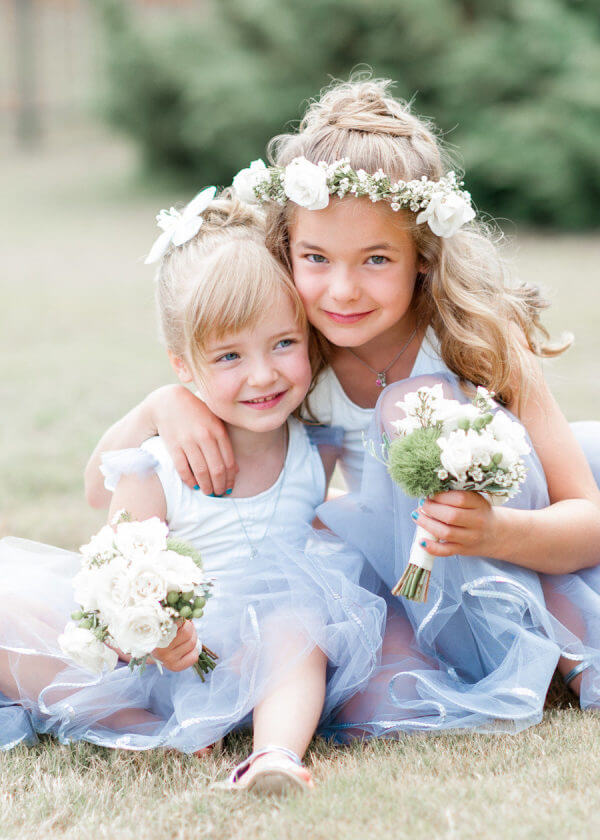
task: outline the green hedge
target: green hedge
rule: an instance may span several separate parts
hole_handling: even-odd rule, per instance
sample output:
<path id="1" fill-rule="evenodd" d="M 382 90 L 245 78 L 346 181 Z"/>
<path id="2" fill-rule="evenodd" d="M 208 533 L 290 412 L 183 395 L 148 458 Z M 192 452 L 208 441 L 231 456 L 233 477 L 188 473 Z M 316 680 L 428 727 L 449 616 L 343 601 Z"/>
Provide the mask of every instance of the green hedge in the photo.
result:
<path id="1" fill-rule="evenodd" d="M 153 26 L 133 16 L 126 0 L 95 0 L 107 35 L 108 114 L 113 123 L 137 141 L 149 170 L 184 176 L 195 188 L 209 183 L 228 184 L 236 170 L 263 154 L 266 140 L 300 118 L 303 103 L 333 78 L 347 78 L 353 70 L 367 62 L 374 75 L 395 78 L 397 95 L 414 101 L 414 111 L 434 118 L 467 172 L 466 181 L 479 208 L 495 216 L 562 228 L 590 228 L 600 224 L 600 19 L 596 0 L 294 0 L 207 0 L 192 21 L 162 16 Z"/>

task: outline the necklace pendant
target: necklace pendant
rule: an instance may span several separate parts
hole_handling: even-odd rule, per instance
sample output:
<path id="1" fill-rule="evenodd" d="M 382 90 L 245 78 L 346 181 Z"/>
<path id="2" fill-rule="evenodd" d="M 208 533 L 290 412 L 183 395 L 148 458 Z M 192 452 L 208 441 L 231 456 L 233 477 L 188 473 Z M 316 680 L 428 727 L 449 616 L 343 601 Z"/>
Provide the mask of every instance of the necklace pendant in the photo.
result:
<path id="1" fill-rule="evenodd" d="M 254 547 L 252 547 L 250 553 L 250 557 L 251 561 L 254 561 L 256 558 L 258 554 L 258 550 Z"/>
<path id="2" fill-rule="evenodd" d="M 377 386 L 383 389 L 385 388 L 387 384 L 386 377 L 386 373 L 385 372 L 381 372 L 377 374 L 376 384 Z"/>

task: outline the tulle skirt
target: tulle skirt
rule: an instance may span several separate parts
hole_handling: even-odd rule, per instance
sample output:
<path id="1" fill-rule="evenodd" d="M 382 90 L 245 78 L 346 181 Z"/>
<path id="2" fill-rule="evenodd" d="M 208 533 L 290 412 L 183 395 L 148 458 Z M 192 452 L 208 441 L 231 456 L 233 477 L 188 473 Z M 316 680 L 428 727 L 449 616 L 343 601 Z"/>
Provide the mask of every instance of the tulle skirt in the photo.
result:
<path id="1" fill-rule="evenodd" d="M 363 582 L 387 600 L 388 612 L 381 661 L 367 685 L 342 707 L 328 727 L 329 734 L 343 741 L 354 737 L 395 736 L 402 732 L 460 730 L 515 733 L 541 720 L 545 696 L 559 658 L 564 654 L 576 664 L 584 659 L 592 665 L 585 673 L 581 696 L 582 706 L 596 705 L 600 696 L 600 571 L 596 568 L 565 576 L 542 576 L 516 565 L 488 558 L 455 556 L 435 559 L 427 603 L 416 603 L 388 593 L 406 568 L 415 528 L 410 515 L 418 501 L 407 497 L 391 480 L 383 463 L 367 454 L 360 492 L 324 504 L 318 510 L 319 518 L 350 545 L 361 551 L 368 560 Z M 368 436 L 378 453 L 384 431 L 393 436 L 389 423 L 401 416 L 394 404 L 422 385 L 444 384 L 446 396 L 466 401 L 456 379 L 447 373 L 394 383 L 382 395 Z M 549 505 L 545 476 L 534 451 L 526 459 L 528 480 L 508 505 L 524 509 L 536 509 Z M 588 435 L 599 424 L 581 424 Z M 555 594 L 552 602 L 546 600 L 550 592 Z M 594 445 L 600 451 L 600 439 Z"/>
<path id="2" fill-rule="evenodd" d="M 103 746 L 140 750 L 166 746 L 189 753 L 211 744 L 231 730 L 250 724 L 252 708 L 318 645 L 328 658 L 327 691 L 321 725 L 326 726 L 339 706 L 365 684 L 377 661 L 385 618 L 385 602 L 357 584 L 364 559 L 356 552 L 345 548 L 337 539 L 311 532 L 299 545 L 274 539 L 263 545 L 252 575 L 229 575 L 225 581 L 216 581 L 214 597 L 208 601 L 204 617 L 196 622 L 199 638 L 220 657 L 214 670 L 203 684 L 193 669 L 173 673 L 149 664 L 142 674 L 122 663 L 112 672 L 97 676 L 75 665 L 62 653 L 57 640 L 75 606 L 70 580 L 79 567 L 78 554 L 11 537 L 0 541 L 0 598 L 3 606 L 0 618 L 0 749 L 35 741 L 38 733 L 51 733 L 62 742 L 84 740 Z"/>

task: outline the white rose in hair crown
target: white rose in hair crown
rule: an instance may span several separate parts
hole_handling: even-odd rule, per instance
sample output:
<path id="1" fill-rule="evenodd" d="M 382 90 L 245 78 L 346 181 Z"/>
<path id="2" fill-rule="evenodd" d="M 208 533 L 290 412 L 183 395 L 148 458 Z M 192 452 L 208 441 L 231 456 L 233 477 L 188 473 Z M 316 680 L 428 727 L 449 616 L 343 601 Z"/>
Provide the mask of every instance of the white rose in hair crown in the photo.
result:
<path id="1" fill-rule="evenodd" d="M 523 427 L 501 410 L 497 411 L 490 392 L 479 386 L 471 403 L 463 404 L 456 400 L 444 398 L 442 384 L 424 387 L 406 395 L 404 401 L 396 403 L 406 416 L 391 423 L 398 436 L 391 441 L 384 435 L 382 451 L 391 478 L 411 498 L 427 497 L 449 490 L 479 491 L 492 504 L 502 504 L 517 493 L 527 474 L 522 456 L 530 452 Z M 426 601 L 434 558 L 420 544 L 430 536 L 417 525 L 407 569 L 392 591 L 393 595 L 402 595 L 411 600 Z M 368 450 L 378 458 L 372 443 Z"/>
<path id="2" fill-rule="evenodd" d="M 372 202 L 387 201 L 393 211 L 408 210 L 416 214 L 416 224 L 427 224 L 437 236 L 447 238 L 453 236 L 461 227 L 475 218 L 470 194 L 462 188 L 463 184 L 452 170 L 438 180 L 431 180 L 425 176 L 407 181 L 393 181 L 380 169 L 372 175 L 361 169 L 353 170 L 347 158 L 329 164 L 322 162 L 315 164 L 302 157 L 297 157 L 284 167 L 267 167 L 262 160 L 253 161 L 249 167 L 240 171 L 233 179 L 232 188 L 240 199 L 252 203 L 276 203 L 284 206 L 289 200 L 308 210 L 319 210 L 328 207 L 330 195 L 342 198 L 349 196 L 369 198 Z"/>
<path id="3" fill-rule="evenodd" d="M 58 640 L 63 652 L 81 666 L 96 673 L 116 668 L 118 658 L 113 646 L 131 656 L 130 668 L 138 666 L 143 670 L 150 654 L 156 648 L 167 647 L 176 635 L 179 622 L 185 620 L 201 618 L 212 584 L 204 575 L 200 554 L 187 543 L 169 537 L 167 525 L 156 517 L 140 522 L 133 521 L 124 510 L 114 520 L 115 529 L 107 525 L 81 549 L 82 567 L 73 580 L 75 600 L 81 605 Z M 202 679 L 215 667 L 216 655 L 203 644 L 194 668 Z"/>

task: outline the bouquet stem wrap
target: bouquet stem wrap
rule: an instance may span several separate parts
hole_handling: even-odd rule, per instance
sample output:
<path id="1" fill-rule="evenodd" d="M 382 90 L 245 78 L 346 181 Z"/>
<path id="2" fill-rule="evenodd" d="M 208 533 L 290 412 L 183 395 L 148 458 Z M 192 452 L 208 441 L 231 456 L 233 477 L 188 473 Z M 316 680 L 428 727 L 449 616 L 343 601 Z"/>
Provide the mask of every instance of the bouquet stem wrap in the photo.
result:
<path id="1" fill-rule="evenodd" d="M 392 595 L 400 595 L 414 601 L 425 602 L 427 598 L 431 573 L 433 566 L 434 556 L 428 553 L 420 542 L 431 537 L 421 526 L 417 525 L 411 549 L 408 565 L 404 573 L 392 590 Z"/>

